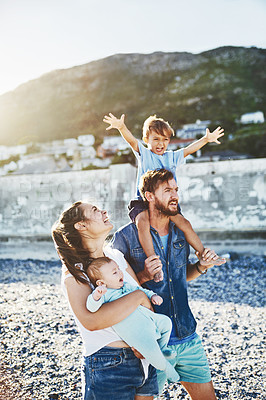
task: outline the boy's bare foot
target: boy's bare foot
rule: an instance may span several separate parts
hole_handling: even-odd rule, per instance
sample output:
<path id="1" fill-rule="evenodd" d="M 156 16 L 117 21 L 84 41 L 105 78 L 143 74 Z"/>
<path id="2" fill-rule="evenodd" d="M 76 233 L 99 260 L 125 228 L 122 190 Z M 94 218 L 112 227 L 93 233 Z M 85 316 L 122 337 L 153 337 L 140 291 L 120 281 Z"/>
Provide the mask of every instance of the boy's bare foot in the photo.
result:
<path id="1" fill-rule="evenodd" d="M 162 270 L 158 272 L 154 275 L 154 276 L 153 278 L 156 283 L 162 281 L 163 279 L 163 272 Z"/>

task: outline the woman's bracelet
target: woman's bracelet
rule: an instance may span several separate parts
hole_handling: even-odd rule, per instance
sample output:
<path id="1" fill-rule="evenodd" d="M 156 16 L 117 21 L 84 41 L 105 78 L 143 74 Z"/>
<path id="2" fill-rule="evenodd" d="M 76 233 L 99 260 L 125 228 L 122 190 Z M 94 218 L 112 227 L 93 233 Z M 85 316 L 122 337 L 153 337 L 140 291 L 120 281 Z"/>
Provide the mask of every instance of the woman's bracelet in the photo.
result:
<path id="1" fill-rule="evenodd" d="M 199 261 L 197 261 L 196 266 L 197 271 L 202 275 L 206 274 L 207 273 L 207 269 L 206 268 L 203 272 L 199 267 L 199 265 L 201 265 Z"/>

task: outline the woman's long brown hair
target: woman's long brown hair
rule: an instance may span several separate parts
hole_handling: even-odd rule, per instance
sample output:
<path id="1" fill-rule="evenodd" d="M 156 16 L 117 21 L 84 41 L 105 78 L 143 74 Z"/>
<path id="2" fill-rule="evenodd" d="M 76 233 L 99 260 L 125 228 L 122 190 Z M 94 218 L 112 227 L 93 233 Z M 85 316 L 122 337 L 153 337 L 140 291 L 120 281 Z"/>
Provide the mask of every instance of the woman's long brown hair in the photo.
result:
<path id="1" fill-rule="evenodd" d="M 87 250 L 82 247 L 81 236 L 74 226 L 76 223 L 84 220 L 84 216 L 81 208 L 82 202 L 78 201 L 62 213 L 58 221 L 56 221 L 52 228 L 52 235 L 57 252 L 62 262 L 78 282 L 88 284 L 88 282 L 84 276 L 87 267 L 93 259 Z M 75 264 L 82 264 L 84 272 L 83 271 Z"/>

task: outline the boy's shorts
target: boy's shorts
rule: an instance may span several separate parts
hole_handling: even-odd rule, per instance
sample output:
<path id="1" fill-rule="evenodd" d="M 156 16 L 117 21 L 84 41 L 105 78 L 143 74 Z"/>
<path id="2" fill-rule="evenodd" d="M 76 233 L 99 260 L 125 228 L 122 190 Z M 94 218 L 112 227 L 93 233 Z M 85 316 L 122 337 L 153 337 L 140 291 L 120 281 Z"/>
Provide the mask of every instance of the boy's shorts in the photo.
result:
<path id="1" fill-rule="evenodd" d="M 169 347 L 173 352 L 175 357 L 168 361 L 172 363 L 180 377 L 180 381 L 187 382 L 202 383 L 206 383 L 211 381 L 211 376 L 208 362 L 200 337 L 197 335 L 195 338 L 187 342 L 175 345 L 170 345 Z M 165 372 L 157 370 L 157 376 L 159 388 L 159 392 L 161 393 L 163 389 L 166 379 Z"/>
<path id="2" fill-rule="evenodd" d="M 143 211 L 148 210 L 148 202 L 144 201 L 141 199 L 133 199 L 135 200 L 131 200 L 128 206 L 129 214 L 129 216 L 132 222 L 135 222 L 135 220 L 138 214 L 139 214 Z M 178 203 L 178 213 L 181 214 L 181 209 Z"/>
<path id="3" fill-rule="evenodd" d="M 135 219 L 139 213 L 140 214 L 143 211 L 148 210 L 148 202 L 146 202 L 141 199 L 133 199 L 135 200 L 131 200 L 128 206 L 129 214 L 129 216 L 133 223 L 134 221 L 135 223 Z"/>

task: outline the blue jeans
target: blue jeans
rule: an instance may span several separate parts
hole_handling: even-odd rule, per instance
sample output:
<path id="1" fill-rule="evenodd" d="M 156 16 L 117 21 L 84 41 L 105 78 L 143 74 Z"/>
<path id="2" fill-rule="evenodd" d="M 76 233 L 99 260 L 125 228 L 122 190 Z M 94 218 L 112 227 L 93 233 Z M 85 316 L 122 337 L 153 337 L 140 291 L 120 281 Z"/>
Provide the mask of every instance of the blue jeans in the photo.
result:
<path id="1" fill-rule="evenodd" d="M 130 348 L 123 348 L 105 347 L 90 356 L 84 357 L 83 372 L 84 383 L 83 392 L 83 400 L 134 400 L 135 395 L 144 396 L 154 396 L 158 394 L 157 374 L 155 368 L 149 365 L 149 374 L 147 380 L 145 381 L 144 373 L 141 362 L 134 354 Z"/>

